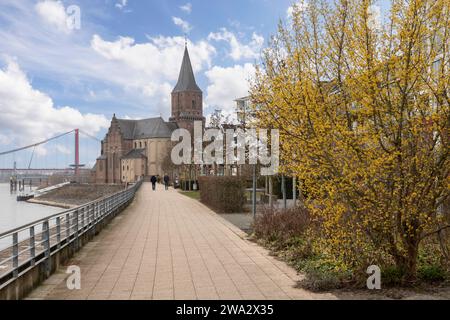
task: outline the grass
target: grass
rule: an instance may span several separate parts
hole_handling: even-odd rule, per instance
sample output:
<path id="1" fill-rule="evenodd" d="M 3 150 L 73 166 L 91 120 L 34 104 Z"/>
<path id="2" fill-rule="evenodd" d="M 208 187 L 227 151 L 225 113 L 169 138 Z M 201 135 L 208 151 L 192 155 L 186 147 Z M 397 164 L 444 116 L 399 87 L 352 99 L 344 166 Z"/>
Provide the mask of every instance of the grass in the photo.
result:
<path id="1" fill-rule="evenodd" d="M 200 191 L 180 191 L 180 193 L 186 196 L 196 200 L 200 200 Z"/>

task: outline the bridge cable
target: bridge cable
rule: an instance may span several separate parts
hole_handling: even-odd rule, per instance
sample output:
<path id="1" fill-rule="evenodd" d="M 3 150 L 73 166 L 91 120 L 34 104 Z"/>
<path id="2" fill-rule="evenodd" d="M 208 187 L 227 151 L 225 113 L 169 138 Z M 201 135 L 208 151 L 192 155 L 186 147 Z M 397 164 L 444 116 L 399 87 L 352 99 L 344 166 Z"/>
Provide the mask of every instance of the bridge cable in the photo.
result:
<path id="1" fill-rule="evenodd" d="M 53 140 L 57 139 L 61 137 L 69 134 L 75 131 L 76 130 L 71 130 L 71 131 L 61 134 L 51 138 L 45 140 L 40 142 L 23 147 L 12 150 L 7 151 L 3 152 L 0 152 L 0 156 L 10 154 L 12 153 L 13 154 L 16 152 L 20 151 L 34 147 L 41 145 Z"/>
<path id="2" fill-rule="evenodd" d="M 80 129 L 79 132 L 92 139 L 96 140 L 97 142 L 101 142 L 101 140 L 94 136 L 89 134 L 84 131 Z"/>

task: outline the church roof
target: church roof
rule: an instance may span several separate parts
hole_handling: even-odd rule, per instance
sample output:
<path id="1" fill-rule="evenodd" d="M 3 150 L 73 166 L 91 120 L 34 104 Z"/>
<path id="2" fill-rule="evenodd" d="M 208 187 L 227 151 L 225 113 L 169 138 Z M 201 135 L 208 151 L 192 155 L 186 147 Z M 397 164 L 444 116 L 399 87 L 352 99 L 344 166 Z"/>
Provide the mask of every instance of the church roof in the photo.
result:
<path id="1" fill-rule="evenodd" d="M 120 158 L 123 159 L 139 159 L 143 157 L 146 157 L 144 153 L 145 149 L 133 149 L 124 156 Z"/>
<path id="2" fill-rule="evenodd" d="M 173 92 L 188 91 L 197 91 L 202 92 L 196 83 L 191 63 L 187 47 L 185 49 L 182 63 L 177 84 L 173 90 Z"/>
<path id="3" fill-rule="evenodd" d="M 117 119 L 118 123 L 124 139 L 134 140 L 135 139 L 158 138 L 170 138 L 174 130 L 178 127 L 176 123 L 170 122 L 166 122 L 160 117 L 156 118 L 152 118 L 139 120 Z"/>

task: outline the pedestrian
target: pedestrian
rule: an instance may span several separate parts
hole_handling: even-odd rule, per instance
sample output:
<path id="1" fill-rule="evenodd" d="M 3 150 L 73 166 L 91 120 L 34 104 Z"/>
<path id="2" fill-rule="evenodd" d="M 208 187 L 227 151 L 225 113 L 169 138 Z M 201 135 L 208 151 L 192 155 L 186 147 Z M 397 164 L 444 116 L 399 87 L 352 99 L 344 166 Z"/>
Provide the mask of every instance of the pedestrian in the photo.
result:
<path id="1" fill-rule="evenodd" d="M 153 175 L 151 178 L 152 188 L 153 191 L 157 190 L 156 189 L 156 184 L 157 180 L 156 176 Z"/>
<path id="2" fill-rule="evenodd" d="M 164 178 L 165 190 L 168 190 L 169 186 L 169 181 L 170 179 L 168 175 L 166 174 L 165 173 L 163 180 Z"/>

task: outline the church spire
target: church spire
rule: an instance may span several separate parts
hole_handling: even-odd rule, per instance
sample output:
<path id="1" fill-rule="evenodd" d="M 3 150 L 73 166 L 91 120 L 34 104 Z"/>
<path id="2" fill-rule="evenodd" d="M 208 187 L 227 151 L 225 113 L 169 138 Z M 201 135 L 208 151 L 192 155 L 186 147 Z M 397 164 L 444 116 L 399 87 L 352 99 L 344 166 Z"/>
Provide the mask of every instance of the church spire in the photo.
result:
<path id="1" fill-rule="evenodd" d="M 172 93 L 178 92 L 185 91 L 197 91 L 202 92 L 196 83 L 191 63 L 187 47 L 187 41 L 185 41 L 185 47 L 183 59 L 177 83 Z"/>

